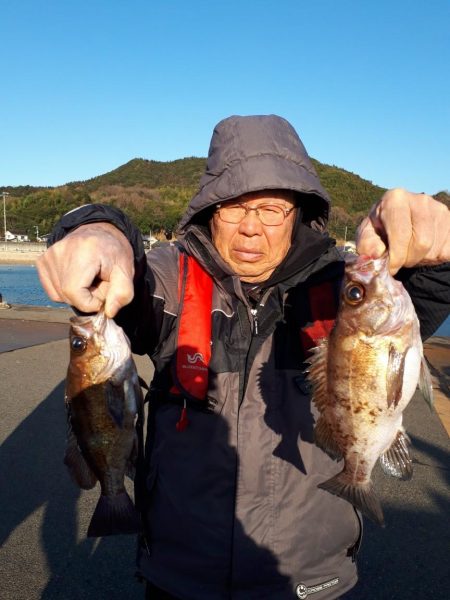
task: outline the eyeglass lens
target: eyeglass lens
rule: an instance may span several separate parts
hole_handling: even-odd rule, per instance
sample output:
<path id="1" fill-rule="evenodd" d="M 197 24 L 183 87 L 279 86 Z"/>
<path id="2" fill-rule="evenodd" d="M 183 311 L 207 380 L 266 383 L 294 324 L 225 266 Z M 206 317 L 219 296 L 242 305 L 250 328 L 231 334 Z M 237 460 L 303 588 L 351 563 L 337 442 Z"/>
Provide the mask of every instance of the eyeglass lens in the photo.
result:
<path id="1" fill-rule="evenodd" d="M 244 205 L 232 205 L 220 207 L 219 214 L 224 221 L 236 224 L 241 222 L 246 216 L 249 211 L 255 211 L 262 223 L 266 225 L 278 225 L 283 223 L 286 215 L 283 207 L 276 205 L 261 205 L 257 207 L 248 207 Z"/>

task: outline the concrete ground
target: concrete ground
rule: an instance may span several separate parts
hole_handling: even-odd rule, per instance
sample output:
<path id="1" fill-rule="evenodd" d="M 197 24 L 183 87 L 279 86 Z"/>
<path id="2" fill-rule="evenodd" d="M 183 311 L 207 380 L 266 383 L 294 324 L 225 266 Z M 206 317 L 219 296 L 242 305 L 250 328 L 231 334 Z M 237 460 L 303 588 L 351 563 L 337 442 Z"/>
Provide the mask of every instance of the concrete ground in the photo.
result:
<path id="1" fill-rule="evenodd" d="M 62 462 L 65 443 L 64 380 L 68 362 L 67 323 L 71 313 L 67 310 L 15 307 L 0 311 L 0 595 L 3 600 L 59 600 L 142 599 L 143 588 L 134 578 L 135 542 L 133 536 L 118 536 L 96 540 L 86 539 L 86 530 L 98 497 L 98 490 L 80 491 L 71 481 Z M 405 414 L 406 428 L 413 442 L 414 476 L 410 482 L 401 482 L 385 477 L 377 467 L 374 475 L 375 485 L 381 496 L 386 522 L 384 530 L 366 521 L 362 547 L 359 557 L 360 583 L 346 596 L 346 600 L 366 599 L 377 600 L 430 598 L 446 600 L 449 596 L 450 578 L 448 564 L 450 491 L 449 438 L 441 420 L 449 425 L 450 342 L 448 338 L 433 338 L 425 350 L 432 365 L 434 381 L 442 408 L 440 415 L 431 411 L 416 393 Z M 152 372 L 148 359 L 137 357 L 138 370 L 144 379 L 149 380 Z"/>

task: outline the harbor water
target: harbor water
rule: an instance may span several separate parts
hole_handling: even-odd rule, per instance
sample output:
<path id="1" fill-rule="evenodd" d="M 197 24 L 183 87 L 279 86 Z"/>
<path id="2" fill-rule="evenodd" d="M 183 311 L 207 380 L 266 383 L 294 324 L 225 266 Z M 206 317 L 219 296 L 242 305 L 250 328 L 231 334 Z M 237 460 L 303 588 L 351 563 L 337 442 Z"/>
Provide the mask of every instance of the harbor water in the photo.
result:
<path id="1" fill-rule="evenodd" d="M 51 307 L 60 307 L 64 305 L 50 300 L 42 288 L 38 276 L 36 267 L 33 265 L 0 265 L 0 293 L 3 297 L 3 301 L 12 304 L 20 304 Z"/>

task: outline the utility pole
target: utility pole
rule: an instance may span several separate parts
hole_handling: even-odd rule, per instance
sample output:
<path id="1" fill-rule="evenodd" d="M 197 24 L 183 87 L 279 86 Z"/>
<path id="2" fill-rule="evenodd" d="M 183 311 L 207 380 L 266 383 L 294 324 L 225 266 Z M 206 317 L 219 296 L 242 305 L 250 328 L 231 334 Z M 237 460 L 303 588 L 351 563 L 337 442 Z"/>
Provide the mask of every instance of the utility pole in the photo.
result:
<path id="1" fill-rule="evenodd" d="M 2 192 L 3 200 L 3 210 L 4 230 L 4 239 L 5 243 L 7 241 L 6 238 L 6 196 L 10 194 L 9 193 L 4 191 Z"/>

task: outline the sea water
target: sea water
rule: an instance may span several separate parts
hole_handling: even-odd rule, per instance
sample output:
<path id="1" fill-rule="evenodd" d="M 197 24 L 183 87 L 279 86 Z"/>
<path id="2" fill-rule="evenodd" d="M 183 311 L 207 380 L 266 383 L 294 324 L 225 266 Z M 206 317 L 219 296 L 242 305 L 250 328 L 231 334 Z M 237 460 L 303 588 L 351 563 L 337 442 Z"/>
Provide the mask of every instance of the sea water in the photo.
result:
<path id="1" fill-rule="evenodd" d="M 0 292 L 4 302 L 11 304 L 21 304 L 38 306 L 61 307 L 66 305 L 51 301 L 43 290 L 39 280 L 35 265 L 0 265 Z"/>

